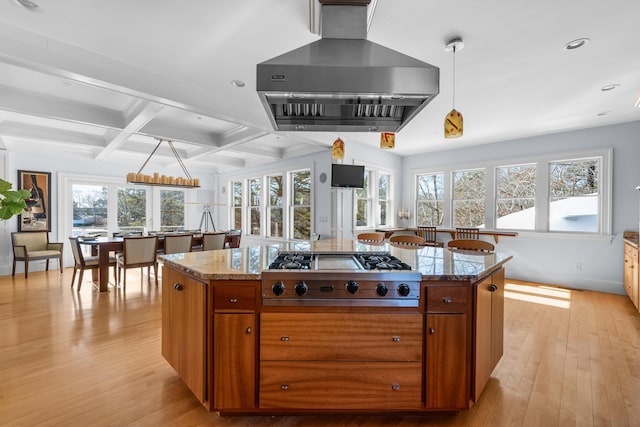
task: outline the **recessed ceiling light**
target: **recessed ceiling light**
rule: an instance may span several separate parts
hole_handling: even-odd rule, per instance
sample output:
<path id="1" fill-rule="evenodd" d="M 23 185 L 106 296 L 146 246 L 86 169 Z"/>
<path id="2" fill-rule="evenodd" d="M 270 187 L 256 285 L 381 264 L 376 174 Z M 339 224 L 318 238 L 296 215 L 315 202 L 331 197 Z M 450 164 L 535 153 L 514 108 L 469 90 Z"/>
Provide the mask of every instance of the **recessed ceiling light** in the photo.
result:
<path id="1" fill-rule="evenodd" d="M 34 10 L 38 8 L 39 7 L 36 3 L 29 0 L 15 0 L 16 3 L 21 6 L 29 10 Z"/>
<path id="2" fill-rule="evenodd" d="M 240 80 L 232 80 L 231 83 L 232 86 L 239 88 L 245 87 L 245 82 L 244 82 Z"/>
<path id="3" fill-rule="evenodd" d="M 567 50 L 574 50 L 582 47 L 586 45 L 590 40 L 589 38 L 578 38 L 565 44 L 564 49 Z"/>
<path id="4" fill-rule="evenodd" d="M 610 85 L 606 85 L 601 88 L 601 91 L 610 91 L 615 89 L 621 85 L 618 84 L 608 84 Z"/>

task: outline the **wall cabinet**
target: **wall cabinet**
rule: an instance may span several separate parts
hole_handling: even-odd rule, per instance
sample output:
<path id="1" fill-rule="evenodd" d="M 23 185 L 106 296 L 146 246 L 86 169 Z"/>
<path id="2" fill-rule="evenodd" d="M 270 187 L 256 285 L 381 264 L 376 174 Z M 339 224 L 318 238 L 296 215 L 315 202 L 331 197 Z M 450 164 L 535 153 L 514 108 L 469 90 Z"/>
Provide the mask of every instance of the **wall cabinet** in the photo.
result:
<path id="1" fill-rule="evenodd" d="M 475 300 L 474 345 L 474 375 L 472 399 L 477 401 L 492 372 L 502 356 L 503 352 L 504 322 L 504 270 L 502 269 L 491 276 L 483 280 L 475 286 L 476 295 Z"/>
<path id="2" fill-rule="evenodd" d="M 167 268 L 163 268 L 162 293 L 162 355 L 168 361 L 199 401 L 206 402 L 205 377 L 205 365 L 206 355 L 205 351 L 206 339 L 206 322 L 205 309 L 207 285 Z"/>
<path id="3" fill-rule="evenodd" d="M 628 243 L 625 243 L 624 248 L 624 285 L 625 291 L 637 309 L 640 309 L 640 293 L 639 276 L 640 272 L 638 268 L 639 264 L 638 253 L 638 249 L 634 246 Z"/>

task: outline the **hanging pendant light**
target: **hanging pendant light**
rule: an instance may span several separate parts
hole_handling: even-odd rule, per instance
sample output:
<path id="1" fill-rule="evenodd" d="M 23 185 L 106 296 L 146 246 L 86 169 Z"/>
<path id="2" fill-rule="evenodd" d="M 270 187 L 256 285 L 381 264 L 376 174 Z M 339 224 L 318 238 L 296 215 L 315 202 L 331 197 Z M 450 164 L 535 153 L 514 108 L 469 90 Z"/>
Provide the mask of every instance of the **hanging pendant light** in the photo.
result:
<path id="1" fill-rule="evenodd" d="M 383 149 L 393 149 L 395 146 L 395 133 L 389 132 L 382 132 L 380 135 L 380 148 Z"/>
<path id="2" fill-rule="evenodd" d="M 446 44 L 445 51 L 449 52 L 453 52 L 453 62 L 452 109 L 445 118 L 444 123 L 444 138 L 456 138 L 463 135 L 463 117 L 461 113 L 455 109 L 455 57 L 456 51 L 460 51 L 464 46 L 462 39 L 459 37 L 455 37 Z"/>
<path id="3" fill-rule="evenodd" d="M 345 151 L 344 142 L 339 137 L 333 142 L 332 149 L 332 158 L 337 160 L 341 160 L 344 159 Z"/>

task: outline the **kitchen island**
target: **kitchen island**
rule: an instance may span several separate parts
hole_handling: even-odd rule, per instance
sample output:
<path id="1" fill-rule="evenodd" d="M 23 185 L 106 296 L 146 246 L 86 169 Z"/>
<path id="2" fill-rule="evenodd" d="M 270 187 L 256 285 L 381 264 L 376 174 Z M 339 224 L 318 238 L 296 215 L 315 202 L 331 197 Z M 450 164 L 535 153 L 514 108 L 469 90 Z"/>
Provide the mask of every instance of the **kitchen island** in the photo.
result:
<path id="1" fill-rule="evenodd" d="M 469 408 L 478 398 L 502 354 L 504 279 L 504 264 L 512 257 L 498 253 L 487 254 L 430 247 L 405 249 L 384 245 L 367 245 L 353 241 L 321 240 L 163 256 L 162 354 L 204 406 L 223 415 L 251 413 L 398 411 L 410 412 L 463 410 Z M 388 254 L 412 268 L 410 273 L 398 273 L 346 270 L 341 255 L 348 259 L 354 254 Z M 282 270 L 282 280 L 273 279 L 278 274 L 267 268 L 281 252 L 312 255 L 317 261 L 328 260 L 318 271 L 303 271 L 289 281 L 289 270 Z M 326 284 L 313 288 L 316 277 L 322 277 Z"/>

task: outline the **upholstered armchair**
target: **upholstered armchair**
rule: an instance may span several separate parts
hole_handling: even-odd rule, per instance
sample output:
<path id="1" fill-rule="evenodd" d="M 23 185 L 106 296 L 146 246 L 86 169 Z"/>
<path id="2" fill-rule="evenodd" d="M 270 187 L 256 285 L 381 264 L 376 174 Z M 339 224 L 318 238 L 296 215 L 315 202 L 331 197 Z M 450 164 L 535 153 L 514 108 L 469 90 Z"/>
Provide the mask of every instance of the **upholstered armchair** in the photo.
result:
<path id="1" fill-rule="evenodd" d="M 46 271 L 49 271 L 49 260 L 57 258 L 59 263 L 60 274 L 63 272 L 63 264 L 62 260 L 63 248 L 63 243 L 57 243 L 49 242 L 49 233 L 46 231 L 30 232 L 11 232 L 13 252 L 13 263 L 12 276 L 15 276 L 16 264 L 17 261 L 24 261 L 24 266 L 25 278 L 28 278 L 29 262 L 37 260 L 46 260 Z"/>

